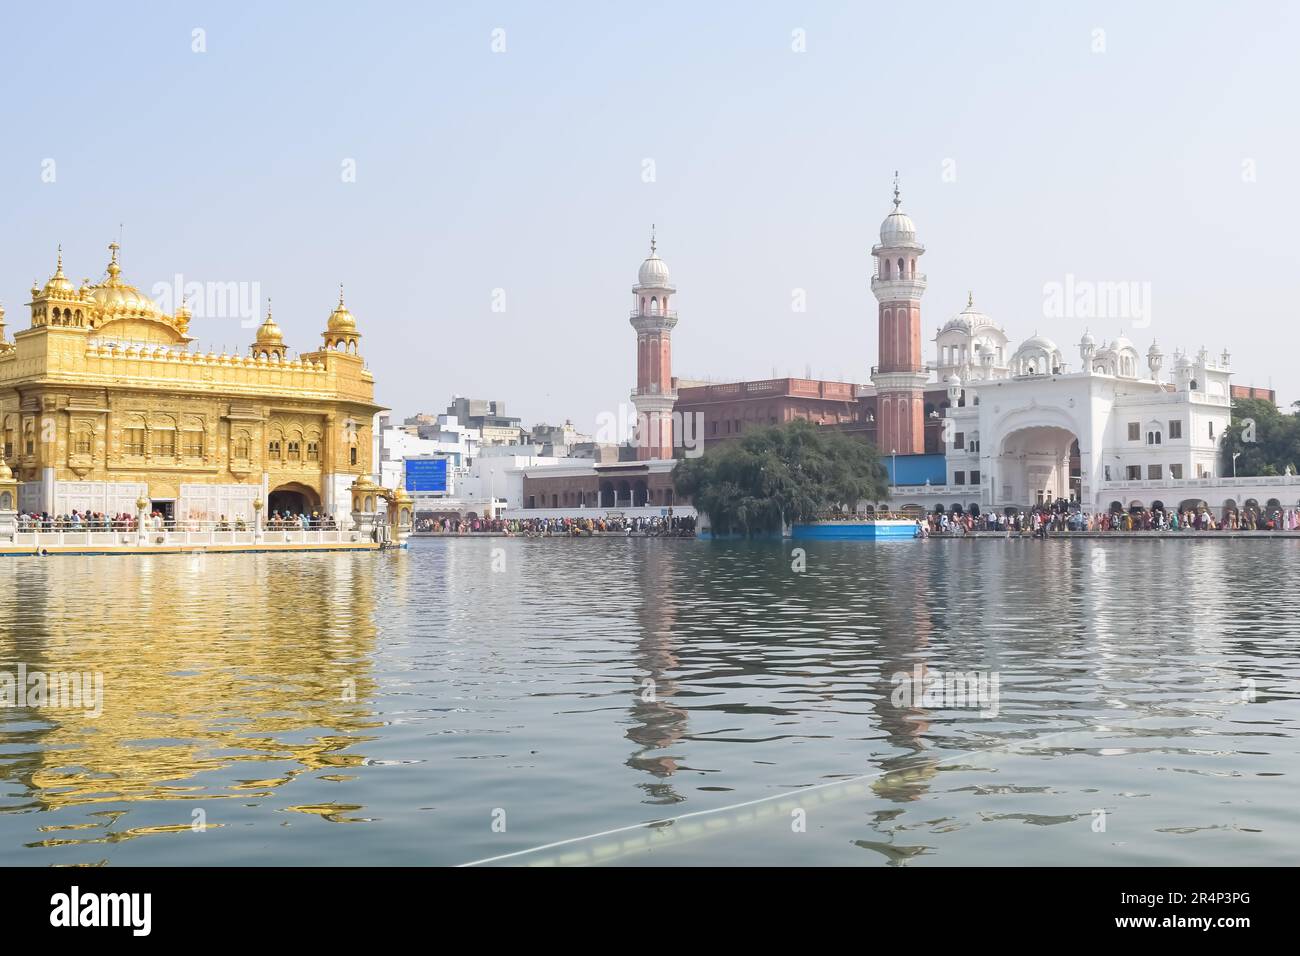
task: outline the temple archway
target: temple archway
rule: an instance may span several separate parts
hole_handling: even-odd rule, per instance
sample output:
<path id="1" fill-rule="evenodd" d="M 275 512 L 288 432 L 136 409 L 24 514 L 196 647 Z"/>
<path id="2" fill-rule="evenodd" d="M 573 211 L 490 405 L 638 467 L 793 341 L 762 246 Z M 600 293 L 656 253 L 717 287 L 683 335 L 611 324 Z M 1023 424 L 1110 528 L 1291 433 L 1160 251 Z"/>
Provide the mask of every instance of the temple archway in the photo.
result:
<path id="1" fill-rule="evenodd" d="M 321 510 L 320 496 L 309 486 L 296 482 L 290 482 L 278 486 L 268 494 L 267 510 L 268 514 L 278 513 L 283 514 L 287 513 L 292 515 L 307 514 Z"/>
<path id="2" fill-rule="evenodd" d="M 1056 425 L 1044 424 L 1025 426 L 1011 431 L 1002 438 L 996 459 L 997 481 L 995 492 L 1002 501 L 1033 506 L 1071 497 L 1071 466 L 1072 451 L 1076 446 L 1076 436 L 1070 429 Z"/>

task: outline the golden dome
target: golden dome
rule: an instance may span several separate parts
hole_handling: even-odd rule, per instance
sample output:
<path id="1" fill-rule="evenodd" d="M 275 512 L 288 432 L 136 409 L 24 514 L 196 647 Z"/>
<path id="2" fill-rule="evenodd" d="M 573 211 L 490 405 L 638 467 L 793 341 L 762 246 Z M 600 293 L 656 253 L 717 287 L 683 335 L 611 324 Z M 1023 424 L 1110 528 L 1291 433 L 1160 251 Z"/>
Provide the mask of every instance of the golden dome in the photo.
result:
<path id="1" fill-rule="evenodd" d="M 109 247 L 112 254 L 111 260 L 107 267 L 108 279 L 90 288 L 88 294 L 91 301 L 101 309 L 105 320 L 127 315 L 153 317 L 160 317 L 160 311 L 154 301 L 134 287 L 121 280 L 121 269 L 117 259 L 119 247 L 114 241 Z"/>
<path id="2" fill-rule="evenodd" d="M 2 457 L 0 457 L 0 481 L 4 481 L 12 479 L 12 472 L 10 468 Z"/>
<path id="3" fill-rule="evenodd" d="M 348 332 L 355 333 L 357 329 L 356 323 L 352 313 L 345 307 L 342 285 L 340 285 L 340 293 L 338 306 L 331 314 L 327 323 L 327 330 L 331 332 Z"/>
<path id="4" fill-rule="evenodd" d="M 284 340 L 282 329 L 273 321 L 270 302 L 268 298 L 268 310 L 266 318 L 258 330 L 256 336 L 256 344 L 261 345 L 275 346 L 282 345 Z"/>
<path id="5" fill-rule="evenodd" d="M 68 280 L 63 271 L 61 244 L 59 247 L 56 272 L 47 282 L 42 290 L 41 294 L 46 297 L 69 298 L 76 298 L 76 291 L 74 285 Z"/>

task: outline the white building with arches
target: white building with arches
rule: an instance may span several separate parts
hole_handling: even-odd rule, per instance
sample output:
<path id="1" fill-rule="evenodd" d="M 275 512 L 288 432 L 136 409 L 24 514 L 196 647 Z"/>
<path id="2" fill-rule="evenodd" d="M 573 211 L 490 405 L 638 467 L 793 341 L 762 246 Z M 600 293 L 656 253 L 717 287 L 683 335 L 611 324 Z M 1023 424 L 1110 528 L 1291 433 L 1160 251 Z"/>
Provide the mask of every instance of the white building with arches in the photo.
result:
<path id="1" fill-rule="evenodd" d="M 1125 335 L 1099 342 L 1089 331 L 1068 351 L 1037 332 L 1012 350 L 1005 329 L 975 307 L 973 294 L 965 308 L 936 331 L 931 369 L 946 388 L 947 402 L 932 413 L 944 419 L 945 484 L 894 486 L 888 506 L 901 509 L 982 511 L 1020 509 L 1065 499 L 1077 501 L 1084 511 L 1158 507 L 1268 510 L 1300 506 L 1300 477 L 1290 476 L 1238 478 L 1221 474 L 1220 442 L 1232 420 L 1230 354 L 1175 352 L 1167 373 L 1163 351 L 1152 341 L 1144 356 Z"/>

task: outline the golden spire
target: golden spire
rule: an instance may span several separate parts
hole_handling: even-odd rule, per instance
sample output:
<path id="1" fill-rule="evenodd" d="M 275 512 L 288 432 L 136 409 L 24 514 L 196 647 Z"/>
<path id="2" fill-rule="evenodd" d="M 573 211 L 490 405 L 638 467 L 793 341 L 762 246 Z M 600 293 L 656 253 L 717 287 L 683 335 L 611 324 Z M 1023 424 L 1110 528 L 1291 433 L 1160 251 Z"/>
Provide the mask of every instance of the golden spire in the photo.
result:
<path id="1" fill-rule="evenodd" d="M 110 278 L 108 284 L 116 284 L 121 273 L 121 269 L 118 263 L 118 252 L 121 246 L 115 241 L 110 243 L 108 247 L 111 253 L 111 260 L 107 267 L 107 272 Z"/>
<path id="2" fill-rule="evenodd" d="M 66 277 L 63 271 L 61 243 L 58 247 L 56 272 L 47 282 L 41 291 L 41 295 L 63 298 L 68 297 L 75 291 L 71 283 Z"/>
<path id="3" fill-rule="evenodd" d="M 341 281 L 339 284 L 339 308 L 345 308 L 344 301 L 344 289 L 343 284 Z"/>

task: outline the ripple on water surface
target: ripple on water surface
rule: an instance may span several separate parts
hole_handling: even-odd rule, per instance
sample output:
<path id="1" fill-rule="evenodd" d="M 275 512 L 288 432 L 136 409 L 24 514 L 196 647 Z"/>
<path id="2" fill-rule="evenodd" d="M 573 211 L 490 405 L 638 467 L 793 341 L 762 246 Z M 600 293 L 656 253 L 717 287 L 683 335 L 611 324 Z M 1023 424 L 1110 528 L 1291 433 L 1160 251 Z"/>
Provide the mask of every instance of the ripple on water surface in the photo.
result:
<path id="1" fill-rule="evenodd" d="M 0 707 L 0 861 L 8 864 L 461 863 L 548 846 L 505 863 L 1147 864 L 1288 863 L 1298 835 L 1287 783 L 1296 770 L 1300 541 L 804 542 L 806 571 L 792 571 L 791 545 L 612 539 L 492 539 L 416 540 L 408 553 L 25 558 L 0 561 L 0 672 L 102 674 L 102 714 L 67 708 Z M 983 674 L 993 699 L 900 697 L 919 667 L 931 676 Z"/>

